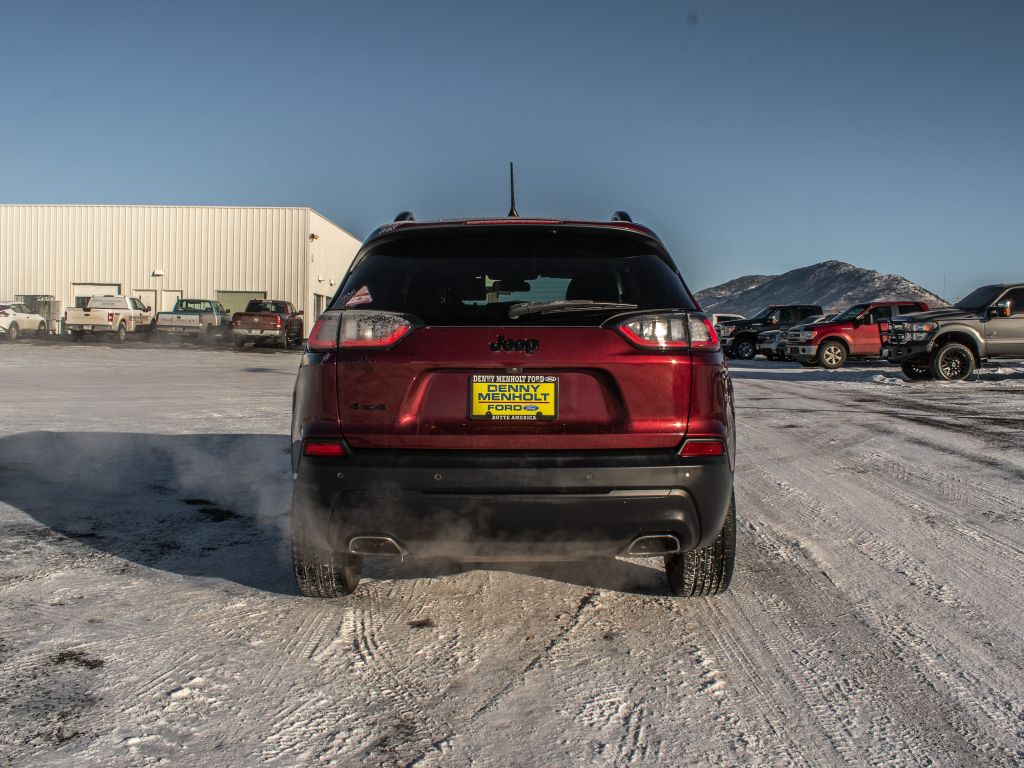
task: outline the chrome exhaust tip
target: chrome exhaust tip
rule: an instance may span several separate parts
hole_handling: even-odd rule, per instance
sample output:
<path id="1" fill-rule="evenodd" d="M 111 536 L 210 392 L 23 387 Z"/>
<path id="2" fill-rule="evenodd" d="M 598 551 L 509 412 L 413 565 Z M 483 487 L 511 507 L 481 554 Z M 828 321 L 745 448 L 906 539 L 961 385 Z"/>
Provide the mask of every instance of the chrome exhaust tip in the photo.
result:
<path id="1" fill-rule="evenodd" d="M 681 553 L 681 545 L 676 535 L 666 534 L 656 534 L 637 537 L 627 548 L 626 556 L 657 556 Z"/>
<path id="2" fill-rule="evenodd" d="M 395 556 L 404 557 L 408 551 L 394 539 L 387 536 L 357 536 L 350 539 L 348 549 L 351 554 L 371 556 Z"/>

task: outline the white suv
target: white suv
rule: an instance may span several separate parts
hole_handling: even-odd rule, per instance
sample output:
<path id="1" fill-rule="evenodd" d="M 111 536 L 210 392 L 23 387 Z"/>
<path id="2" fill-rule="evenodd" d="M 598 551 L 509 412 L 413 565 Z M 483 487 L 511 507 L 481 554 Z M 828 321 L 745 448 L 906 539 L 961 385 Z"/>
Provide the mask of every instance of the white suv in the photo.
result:
<path id="1" fill-rule="evenodd" d="M 31 312 L 24 303 L 12 301 L 0 301 L 0 334 L 4 334 L 9 341 L 16 341 L 20 335 L 27 333 L 34 333 L 39 336 L 45 335 L 47 331 L 45 319 L 41 316 Z"/>

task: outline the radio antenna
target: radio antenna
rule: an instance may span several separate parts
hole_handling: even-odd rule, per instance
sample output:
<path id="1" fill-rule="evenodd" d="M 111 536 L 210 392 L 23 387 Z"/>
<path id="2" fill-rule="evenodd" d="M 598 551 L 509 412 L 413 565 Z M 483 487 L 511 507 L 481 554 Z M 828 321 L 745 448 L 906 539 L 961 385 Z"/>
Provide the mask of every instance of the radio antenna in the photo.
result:
<path id="1" fill-rule="evenodd" d="M 510 196 L 511 200 L 510 209 L 508 213 L 508 218 L 518 217 L 519 215 L 516 209 L 515 200 L 514 171 L 514 167 L 512 162 L 510 162 Z"/>

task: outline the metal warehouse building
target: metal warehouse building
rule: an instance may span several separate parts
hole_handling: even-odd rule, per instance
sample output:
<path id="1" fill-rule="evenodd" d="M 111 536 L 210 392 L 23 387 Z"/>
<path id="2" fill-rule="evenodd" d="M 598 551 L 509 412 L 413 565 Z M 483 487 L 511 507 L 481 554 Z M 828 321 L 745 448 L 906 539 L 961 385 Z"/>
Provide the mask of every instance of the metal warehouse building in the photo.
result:
<path id="1" fill-rule="evenodd" d="M 21 298 L 28 303 L 43 297 L 54 297 L 63 308 L 83 305 L 90 295 L 128 293 L 158 310 L 170 310 L 179 297 L 217 299 L 234 312 L 242 309 L 250 298 L 287 299 L 307 314 L 306 332 L 331 297 L 361 243 L 358 239 L 310 208 L 280 208 L 119 205 L 0 205 L 0 300 Z"/>

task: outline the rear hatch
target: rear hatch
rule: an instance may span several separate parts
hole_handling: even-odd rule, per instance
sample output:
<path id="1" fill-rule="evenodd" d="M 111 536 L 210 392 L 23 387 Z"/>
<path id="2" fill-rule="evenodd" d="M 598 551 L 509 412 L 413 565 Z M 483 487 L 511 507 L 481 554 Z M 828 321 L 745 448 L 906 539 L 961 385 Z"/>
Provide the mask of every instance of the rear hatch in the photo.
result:
<path id="1" fill-rule="evenodd" d="M 309 340 L 312 347 L 341 338 L 336 367 L 338 404 L 344 438 L 356 449 L 521 450 L 674 449 L 687 432 L 693 379 L 692 347 L 718 347 L 710 322 L 702 315 L 658 240 L 613 228 L 500 226 L 476 227 L 465 225 L 404 234 L 372 244 L 360 257 Z"/>

